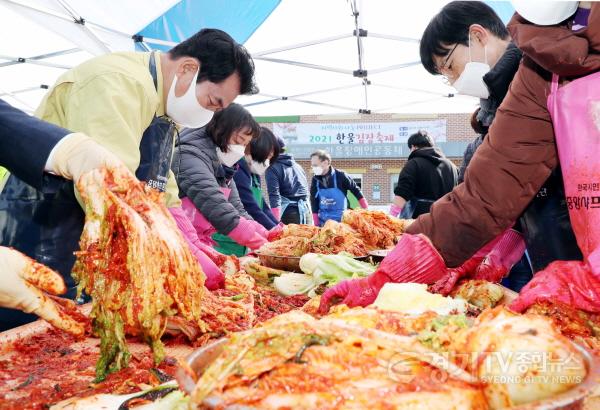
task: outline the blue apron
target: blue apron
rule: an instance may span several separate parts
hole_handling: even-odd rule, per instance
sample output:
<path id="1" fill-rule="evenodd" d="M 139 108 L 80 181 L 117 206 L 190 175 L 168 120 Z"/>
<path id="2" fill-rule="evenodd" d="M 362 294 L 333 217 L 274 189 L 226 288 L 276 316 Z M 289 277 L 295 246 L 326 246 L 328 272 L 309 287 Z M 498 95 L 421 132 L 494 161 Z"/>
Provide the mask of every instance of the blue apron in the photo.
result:
<path id="1" fill-rule="evenodd" d="M 3 190 L 0 194 L 0 245 L 14 248 L 57 271 L 61 274 L 68 288 L 67 297 L 74 298 L 76 293 L 76 285 L 70 273 L 75 261 L 74 252 L 79 249 L 79 241 L 86 216 L 75 198 L 73 182 L 58 176 L 45 174 L 42 191 L 38 191 L 13 175 L 9 177 Z M 135 175 L 157 190 L 164 191 L 171 163 L 173 142 L 176 129 L 175 124 L 167 117 L 155 117 L 145 131 L 140 142 L 140 163 Z M 28 315 L 16 310 L 0 308 L 0 330 L 27 323 L 37 318 L 33 315 Z M 158 84 L 155 58 L 153 53 L 150 58 L 149 68 L 156 88 Z"/>
<path id="2" fill-rule="evenodd" d="M 337 180 L 335 171 L 333 168 L 331 176 L 333 181 L 333 188 L 320 188 L 320 183 L 317 179 L 317 191 L 316 198 L 319 199 L 319 223 L 322 227 L 326 221 L 332 219 L 338 222 L 341 221 L 343 213 L 347 208 L 347 200 L 345 195 L 337 186 Z"/>

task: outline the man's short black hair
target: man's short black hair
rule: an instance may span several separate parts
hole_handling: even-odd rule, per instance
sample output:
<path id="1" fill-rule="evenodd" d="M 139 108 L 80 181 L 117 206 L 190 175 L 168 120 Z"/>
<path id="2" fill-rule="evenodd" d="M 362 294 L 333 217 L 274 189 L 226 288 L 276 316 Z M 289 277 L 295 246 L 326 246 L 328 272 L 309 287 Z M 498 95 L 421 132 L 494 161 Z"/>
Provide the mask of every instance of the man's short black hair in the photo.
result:
<path id="1" fill-rule="evenodd" d="M 183 57 L 193 57 L 200 61 L 200 71 L 196 82 L 201 82 L 206 80 L 216 83 L 222 82 L 236 71 L 240 78 L 240 94 L 245 95 L 256 94 L 258 90 L 254 77 L 255 66 L 252 58 L 246 49 L 225 32 L 217 29 L 203 29 L 177 45 L 169 51 L 171 59 Z"/>
<path id="2" fill-rule="evenodd" d="M 270 160 L 271 163 L 274 163 L 280 153 L 280 147 L 276 137 L 272 132 L 272 131 L 265 127 L 261 127 L 259 136 L 251 141 L 250 146 L 250 154 L 253 160 L 263 164 L 273 152 L 273 156 Z"/>
<path id="3" fill-rule="evenodd" d="M 250 129 L 253 139 L 257 138 L 260 132 L 260 126 L 246 109 L 242 106 L 233 102 L 226 108 L 215 113 L 213 117 L 207 126 L 207 132 L 217 146 L 224 152 L 226 152 L 230 137 L 236 132 L 246 129 Z"/>
<path id="4" fill-rule="evenodd" d="M 331 164 L 332 158 L 331 156 L 327 151 L 323 150 L 317 150 L 311 154 L 310 158 L 316 157 L 319 158 L 320 161 L 329 161 Z"/>
<path id="5" fill-rule="evenodd" d="M 434 56 L 446 57 L 454 44 L 461 44 L 468 47 L 469 27 L 474 24 L 479 24 L 495 36 L 504 40 L 510 36 L 504 23 L 491 7 L 481 1 L 455 1 L 444 6 L 440 12 L 434 16 L 426 28 L 420 41 L 420 55 L 423 66 L 430 74 L 440 74 L 434 60 Z"/>
<path id="6" fill-rule="evenodd" d="M 408 140 L 408 147 L 410 148 L 414 147 L 419 148 L 433 147 L 433 141 L 426 131 L 421 130 L 416 133 L 411 135 Z"/>

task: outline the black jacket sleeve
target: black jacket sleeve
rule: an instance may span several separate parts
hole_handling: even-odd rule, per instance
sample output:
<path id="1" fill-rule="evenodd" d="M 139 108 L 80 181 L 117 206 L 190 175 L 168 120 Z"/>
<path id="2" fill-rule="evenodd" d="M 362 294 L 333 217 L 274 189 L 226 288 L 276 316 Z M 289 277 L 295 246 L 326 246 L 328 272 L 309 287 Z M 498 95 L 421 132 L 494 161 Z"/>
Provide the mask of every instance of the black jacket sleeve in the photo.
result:
<path id="1" fill-rule="evenodd" d="M 41 189 L 44 168 L 50 153 L 59 140 L 71 132 L 62 128 L 38 119 L 23 112 L 0 100 L 0 165 L 6 168 L 13 174 L 28 184 L 38 189 Z"/>
<path id="2" fill-rule="evenodd" d="M 247 173 L 240 168 L 235 173 L 233 178 L 241 201 L 246 211 L 254 220 L 262 225 L 269 230 L 276 225 L 263 210 L 256 201 L 252 193 L 251 186 L 252 182 Z"/>
<path id="3" fill-rule="evenodd" d="M 417 162 L 413 160 L 409 160 L 401 171 L 399 175 L 398 182 L 397 186 L 394 191 L 394 194 L 401 197 L 407 201 L 414 197 L 416 183 L 418 175 L 418 166 Z"/>
<path id="4" fill-rule="evenodd" d="M 336 170 L 336 174 L 338 179 L 338 186 L 344 186 L 344 192 L 347 197 L 347 191 L 349 190 L 355 196 L 357 200 L 364 198 L 363 194 L 354 181 L 349 175 L 342 171 Z"/>

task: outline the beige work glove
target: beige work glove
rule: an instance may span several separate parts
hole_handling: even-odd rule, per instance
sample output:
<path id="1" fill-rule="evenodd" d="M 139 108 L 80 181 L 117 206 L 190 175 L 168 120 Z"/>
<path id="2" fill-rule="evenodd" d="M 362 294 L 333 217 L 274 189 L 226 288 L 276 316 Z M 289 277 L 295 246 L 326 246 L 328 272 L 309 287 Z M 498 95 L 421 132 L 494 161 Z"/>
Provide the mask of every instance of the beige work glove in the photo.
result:
<path id="1" fill-rule="evenodd" d="M 84 335 L 84 324 L 67 315 L 60 305 L 42 291 L 57 295 L 65 293 L 66 287 L 62 278 L 58 273 L 13 249 L 0 246 L 0 306 L 20 310 L 27 313 L 32 313 L 44 319 L 56 327 L 80 337 Z M 65 304 L 71 303 L 74 308 L 74 302 L 65 300 Z"/>
<path id="2" fill-rule="evenodd" d="M 48 168 L 53 172 L 63 177 L 74 181 L 78 181 L 81 175 L 88 171 L 105 166 L 108 168 L 115 168 L 120 166 L 124 166 L 123 162 L 115 155 L 89 137 L 81 133 L 73 133 L 65 137 L 64 141 L 59 142 L 52 154 Z"/>

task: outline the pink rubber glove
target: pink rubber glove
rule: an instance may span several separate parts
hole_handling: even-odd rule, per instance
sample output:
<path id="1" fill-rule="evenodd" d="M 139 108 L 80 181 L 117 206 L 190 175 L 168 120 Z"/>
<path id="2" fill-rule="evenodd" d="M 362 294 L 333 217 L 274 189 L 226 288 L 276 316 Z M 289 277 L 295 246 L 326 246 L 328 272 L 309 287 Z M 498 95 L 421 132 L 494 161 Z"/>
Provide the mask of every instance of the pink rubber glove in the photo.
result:
<path id="1" fill-rule="evenodd" d="M 199 239 L 196 231 L 191 222 L 186 216 L 181 206 L 176 208 L 168 208 L 183 236 L 186 240 L 192 252 L 201 266 L 206 278 L 205 285 L 210 291 L 224 287 L 225 276 L 212 259 L 204 253 L 201 249 L 205 247 Z"/>
<path id="2" fill-rule="evenodd" d="M 483 260 L 483 256 L 478 256 L 477 254 L 466 261 L 464 264 L 457 268 L 447 268 L 446 273 L 443 277 L 430 286 L 428 290 L 433 293 L 438 293 L 444 295 L 448 295 L 455 286 L 457 282 L 461 279 L 472 275 Z"/>
<path id="3" fill-rule="evenodd" d="M 314 225 L 318 227 L 319 226 L 320 226 L 319 216 L 318 213 L 314 213 L 312 214 Z"/>
<path id="4" fill-rule="evenodd" d="M 536 302 L 544 300 L 562 302 L 581 310 L 598 313 L 600 309 L 600 278 L 593 274 L 588 264 L 581 261 L 554 261 L 543 270 L 536 273 L 532 280 L 522 289 L 518 297 L 509 307 L 520 313 Z"/>
<path id="5" fill-rule="evenodd" d="M 249 222 L 251 222 L 254 227 L 255 231 L 260 235 L 267 239 L 269 232 L 264 226 L 257 222 L 252 220 L 249 220 Z"/>
<path id="6" fill-rule="evenodd" d="M 384 284 L 389 282 L 400 283 L 406 282 L 427 283 L 433 283 L 440 279 L 446 272 L 446 267 L 441 256 L 431 243 L 428 238 L 423 235 L 415 235 L 403 234 L 396 246 L 384 259 L 376 271 L 369 277 L 344 281 L 330 288 L 322 295 L 319 310 L 323 314 L 327 313 L 331 305 L 341 298 L 344 304 L 351 307 L 358 306 L 366 306 L 373 303 Z"/>
<path id="7" fill-rule="evenodd" d="M 281 208 L 277 207 L 278 208 L 271 208 L 271 211 L 274 217 L 279 221 L 281 220 Z"/>
<path id="8" fill-rule="evenodd" d="M 363 197 L 358 201 L 361 207 L 361 208 L 366 209 L 368 208 L 368 203 L 366 199 L 366 198 Z"/>
<path id="9" fill-rule="evenodd" d="M 258 232 L 257 225 L 261 225 L 242 217 L 240 217 L 238 225 L 226 236 L 228 236 L 239 244 L 247 247 L 253 250 L 259 249 L 263 244 L 267 243 L 266 234 L 264 236 Z M 267 231 L 261 226 L 265 232 Z"/>
<path id="10" fill-rule="evenodd" d="M 448 268 L 445 276 L 430 287 L 431 292 L 438 293 L 445 295 L 449 294 L 455 286 L 458 281 L 465 277 L 488 280 L 494 282 L 499 282 L 520 258 L 524 252 L 525 244 L 520 234 L 512 229 L 508 229 L 488 243 L 478 251 L 469 259 L 458 268 Z M 492 279 L 499 277 L 496 281 Z"/>
<path id="11" fill-rule="evenodd" d="M 280 223 L 274 227 L 270 230 L 268 231 L 267 240 L 270 242 L 276 240 L 280 238 L 283 232 L 285 225 L 281 223 Z"/>
<path id="12" fill-rule="evenodd" d="M 394 217 L 398 217 L 402 210 L 402 208 L 394 204 L 392 204 L 390 208 L 390 215 Z"/>
<path id="13" fill-rule="evenodd" d="M 515 264 L 521 259 L 526 248 L 526 245 L 521 234 L 513 229 L 508 229 L 490 252 L 485 257 L 481 263 L 477 268 L 473 276 L 474 279 L 481 279 L 496 283 L 501 281 L 510 271 Z"/>

